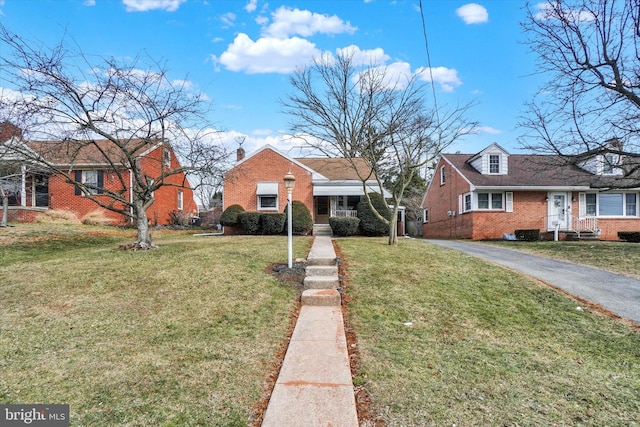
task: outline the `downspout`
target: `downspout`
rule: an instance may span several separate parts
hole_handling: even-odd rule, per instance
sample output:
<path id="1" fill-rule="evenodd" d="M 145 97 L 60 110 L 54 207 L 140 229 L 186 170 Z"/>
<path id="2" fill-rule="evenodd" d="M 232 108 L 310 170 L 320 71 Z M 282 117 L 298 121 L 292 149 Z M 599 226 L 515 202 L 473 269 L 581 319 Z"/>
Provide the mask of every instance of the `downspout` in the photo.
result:
<path id="1" fill-rule="evenodd" d="M 134 216 L 133 203 L 133 175 L 131 169 L 129 169 L 129 187 L 130 207 L 130 214 L 131 212 L 130 220 L 130 224 L 133 225 L 134 223 L 134 219 L 133 214 Z"/>

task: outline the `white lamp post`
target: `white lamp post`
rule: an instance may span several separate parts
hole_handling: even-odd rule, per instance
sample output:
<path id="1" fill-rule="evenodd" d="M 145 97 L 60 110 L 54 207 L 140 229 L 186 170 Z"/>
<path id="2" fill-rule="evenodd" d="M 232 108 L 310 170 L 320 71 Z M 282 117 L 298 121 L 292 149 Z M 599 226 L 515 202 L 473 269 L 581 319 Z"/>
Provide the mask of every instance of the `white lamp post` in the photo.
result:
<path id="1" fill-rule="evenodd" d="M 295 185 L 295 178 L 290 169 L 284 177 L 284 181 L 285 187 L 287 191 L 287 212 L 288 234 L 288 268 L 292 268 L 292 199 L 292 192 Z"/>

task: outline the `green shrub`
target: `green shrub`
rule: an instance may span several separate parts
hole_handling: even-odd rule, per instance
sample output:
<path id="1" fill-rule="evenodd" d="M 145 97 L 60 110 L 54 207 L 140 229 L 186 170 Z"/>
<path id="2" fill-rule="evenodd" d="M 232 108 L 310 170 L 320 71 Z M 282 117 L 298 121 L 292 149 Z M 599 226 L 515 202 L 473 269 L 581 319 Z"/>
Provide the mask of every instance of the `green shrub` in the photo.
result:
<path id="1" fill-rule="evenodd" d="M 355 235 L 358 231 L 360 222 L 360 219 L 355 217 L 329 217 L 329 223 L 331 227 L 333 235 L 342 237 Z"/>
<path id="2" fill-rule="evenodd" d="M 259 212 L 242 212 L 238 214 L 239 224 L 241 224 L 245 234 L 256 235 L 261 233 L 261 218 L 262 214 Z"/>
<path id="3" fill-rule="evenodd" d="M 361 220 L 359 225 L 361 234 L 368 236 L 374 236 L 387 235 L 389 232 L 389 224 L 388 224 L 376 217 L 365 197 L 363 197 L 358 204 L 357 209 L 357 217 Z M 392 213 L 388 207 L 387 203 L 380 193 L 369 193 L 372 204 L 376 209 L 385 219 L 390 220 Z"/>
<path id="4" fill-rule="evenodd" d="M 295 235 L 308 235 L 313 228 L 313 222 L 310 211 L 304 203 L 300 201 L 294 200 L 292 203 L 292 233 Z M 285 218 L 284 230 L 288 230 L 288 221 L 286 217 L 287 213 L 287 208 L 286 205 L 284 210 Z"/>
<path id="5" fill-rule="evenodd" d="M 230 206 L 226 209 L 224 211 L 221 215 L 220 220 L 220 224 L 224 226 L 234 226 L 239 224 L 238 214 L 244 212 L 244 208 L 241 206 L 236 204 Z"/>
<path id="6" fill-rule="evenodd" d="M 619 239 L 629 242 L 633 242 L 636 243 L 640 242 L 640 231 L 619 231 L 618 234 Z"/>
<path id="7" fill-rule="evenodd" d="M 540 240 L 540 230 L 538 229 L 521 229 L 519 230 L 515 230 L 515 235 L 517 240 L 524 241 L 536 241 Z"/>
<path id="8" fill-rule="evenodd" d="M 262 214 L 260 220 L 262 234 L 269 235 L 277 235 L 282 233 L 283 231 L 286 219 L 286 215 L 279 213 L 269 213 L 267 214 Z"/>

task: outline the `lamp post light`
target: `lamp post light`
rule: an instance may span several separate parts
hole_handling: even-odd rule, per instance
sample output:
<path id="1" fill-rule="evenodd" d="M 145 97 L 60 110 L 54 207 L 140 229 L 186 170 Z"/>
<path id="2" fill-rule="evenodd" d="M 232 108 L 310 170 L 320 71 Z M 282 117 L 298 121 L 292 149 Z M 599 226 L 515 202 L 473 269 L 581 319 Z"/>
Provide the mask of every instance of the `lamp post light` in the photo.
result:
<path id="1" fill-rule="evenodd" d="M 284 181 L 285 187 L 287 191 L 287 213 L 288 235 L 288 268 L 292 269 L 292 199 L 292 192 L 295 185 L 295 178 L 290 169 L 284 177 Z"/>

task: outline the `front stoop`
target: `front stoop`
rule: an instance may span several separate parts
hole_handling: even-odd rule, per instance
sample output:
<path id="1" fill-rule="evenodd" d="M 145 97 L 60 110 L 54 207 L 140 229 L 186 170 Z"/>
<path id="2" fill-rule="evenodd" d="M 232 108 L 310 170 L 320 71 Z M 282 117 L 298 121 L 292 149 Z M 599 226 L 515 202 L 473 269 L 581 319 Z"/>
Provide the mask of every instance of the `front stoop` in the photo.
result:
<path id="1" fill-rule="evenodd" d="M 313 230 L 312 232 L 313 236 L 332 236 L 332 230 L 330 225 L 326 224 L 314 224 L 313 226 Z"/>

